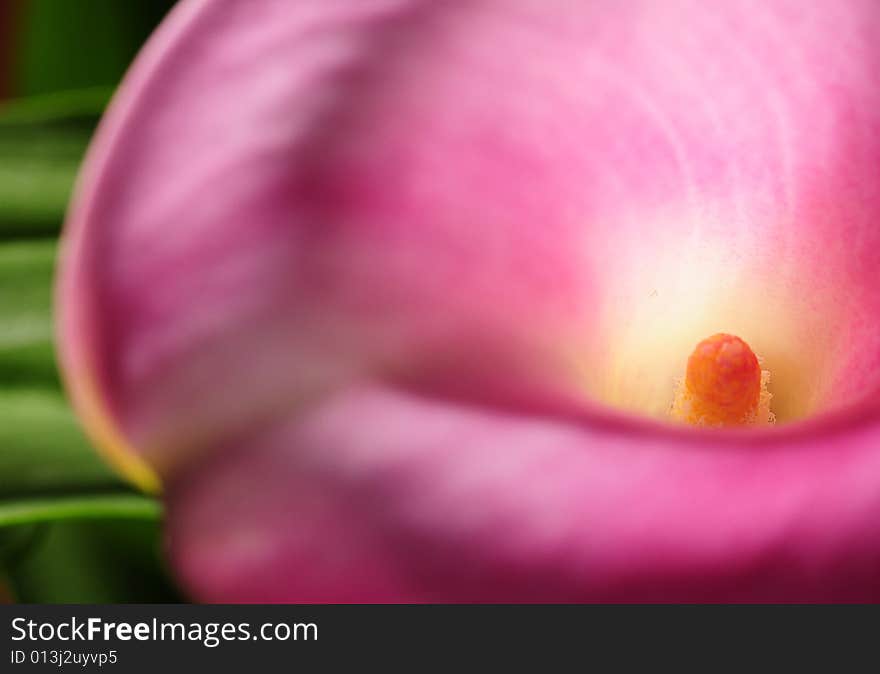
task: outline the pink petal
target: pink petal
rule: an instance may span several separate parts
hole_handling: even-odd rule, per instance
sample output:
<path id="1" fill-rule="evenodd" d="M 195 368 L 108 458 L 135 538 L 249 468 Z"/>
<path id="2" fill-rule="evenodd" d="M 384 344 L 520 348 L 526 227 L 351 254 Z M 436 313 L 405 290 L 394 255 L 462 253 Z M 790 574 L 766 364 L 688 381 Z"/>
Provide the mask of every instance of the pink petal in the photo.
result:
<path id="1" fill-rule="evenodd" d="M 533 226 L 518 233 L 507 217 L 465 232 L 457 218 L 422 224 L 389 221 L 386 230 L 354 229 L 323 211 L 341 199 L 317 184 L 325 155 L 318 140 L 335 116 L 349 110 L 363 83 L 388 60 L 374 38 L 433 16 L 416 2 L 323 2 L 299 2 L 229 2 L 184 4 L 148 47 L 116 101 L 90 157 L 68 225 L 66 258 L 60 285 L 62 355 L 74 398 L 98 426 L 119 425 L 121 434 L 154 464 L 171 465 L 195 446 L 205 445 L 364 371 L 379 369 L 411 378 L 443 361 L 480 365 L 486 351 L 495 354 L 490 367 L 505 381 L 552 379 L 563 369 L 555 333 L 590 308 L 590 290 L 560 228 L 552 236 Z M 521 321 L 524 306 L 541 329 Z M 382 192 L 407 192 L 406 184 L 380 188 Z M 450 284 L 468 288 L 466 293 L 449 293 Z M 378 249 L 387 252 L 379 263 L 373 258 Z"/>
<path id="2" fill-rule="evenodd" d="M 746 433 L 718 441 L 709 435 L 676 436 L 663 432 L 623 433 L 616 427 L 514 414 L 365 387 L 336 397 L 225 448 L 226 452 L 174 485 L 169 494 L 171 559 L 185 585 L 201 600 L 247 602 L 710 600 L 769 601 L 880 600 L 880 488 L 880 462 L 876 429 L 863 426 L 756 443 Z"/>

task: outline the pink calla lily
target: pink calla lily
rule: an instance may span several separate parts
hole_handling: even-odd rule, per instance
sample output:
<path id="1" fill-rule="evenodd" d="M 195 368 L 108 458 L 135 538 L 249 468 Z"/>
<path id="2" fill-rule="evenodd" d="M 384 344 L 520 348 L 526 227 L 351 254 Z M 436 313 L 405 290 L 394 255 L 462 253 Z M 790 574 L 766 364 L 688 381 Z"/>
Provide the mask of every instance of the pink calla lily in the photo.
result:
<path id="1" fill-rule="evenodd" d="M 115 100 L 87 160 L 67 226 L 59 286 L 61 355 L 73 401 L 97 442 L 117 465 L 145 487 L 164 485 L 171 564 L 194 599 L 217 601 L 880 600 L 880 27 L 880 6 L 874 0 L 575 3 L 499 0 L 440 3 L 429 0 L 195 0 L 178 7 L 146 47 Z M 671 426 L 663 416 L 693 344 L 716 331 L 741 335 L 772 371 L 775 429 L 711 431 Z"/>

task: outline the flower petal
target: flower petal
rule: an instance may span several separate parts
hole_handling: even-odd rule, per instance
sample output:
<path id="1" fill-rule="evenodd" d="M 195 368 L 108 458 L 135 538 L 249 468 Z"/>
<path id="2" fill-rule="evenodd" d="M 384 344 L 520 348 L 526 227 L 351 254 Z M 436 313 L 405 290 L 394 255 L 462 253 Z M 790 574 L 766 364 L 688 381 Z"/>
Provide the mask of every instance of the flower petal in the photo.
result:
<path id="1" fill-rule="evenodd" d="M 186 587 L 200 600 L 250 602 L 697 600 L 880 600 L 880 462 L 876 430 L 864 427 L 757 445 L 748 434 L 731 435 L 720 444 L 715 434 L 670 438 L 662 432 L 621 434 L 617 428 L 519 415 L 369 387 L 343 393 L 258 434 L 229 443 L 218 457 L 172 486 L 168 498 L 171 559 Z"/>
<path id="2" fill-rule="evenodd" d="M 444 6 L 411 1 L 290 3 L 225 1 L 185 4 L 152 43 L 130 76 L 92 154 L 69 222 L 67 263 L 61 283 L 63 356 L 79 407 L 107 407 L 89 415 L 163 466 L 366 371 L 473 391 L 518 389 L 520 398 L 541 400 L 546 392 L 662 415 L 692 344 L 719 330 L 741 335 L 765 358 L 774 377 L 776 414 L 782 420 L 872 397 L 880 354 L 880 293 L 872 278 L 880 245 L 880 196 L 874 170 L 880 149 L 880 95 L 874 84 L 880 16 L 876 3 L 860 0 L 803 7 L 798 3 L 703 5 L 633 2 L 611 13 L 603 3 L 583 3 L 551 12 L 531 1 Z"/>
<path id="3" fill-rule="evenodd" d="M 562 229 L 549 236 L 533 225 L 518 234 L 507 218 L 464 232 L 458 220 L 433 221 L 429 203 L 422 222 L 402 230 L 403 219 L 377 231 L 350 229 L 326 213 L 327 201 L 337 201 L 316 183 L 322 152 L 315 140 L 336 113 L 358 104 L 362 79 L 383 68 L 385 46 L 376 39 L 429 14 L 423 2 L 299 2 L 294 12 L 287 2 L 185 2 L 155 38 L 130 75 L 93 148 L 68 223 L 60 289 L 62 357 L 74 400 L 107 444 L 142 453 L 164 472 L 200 447 L 326 389 L 356 373 L 378 369 L 408 377 L 443 360 L 462 362 L 466 371 L 483 361 L 483 350 L 496 354 L 493 367 L 508 382 L 539 368 L 541 357 L 522 357 L 534 351 L 558 362 L 553 326 L 585 311 L 590 297 Z M 519 320 L 526 306 L 541 329 Z M 451 284 L 470 285 L 466 294 L 447 292 Z"/>

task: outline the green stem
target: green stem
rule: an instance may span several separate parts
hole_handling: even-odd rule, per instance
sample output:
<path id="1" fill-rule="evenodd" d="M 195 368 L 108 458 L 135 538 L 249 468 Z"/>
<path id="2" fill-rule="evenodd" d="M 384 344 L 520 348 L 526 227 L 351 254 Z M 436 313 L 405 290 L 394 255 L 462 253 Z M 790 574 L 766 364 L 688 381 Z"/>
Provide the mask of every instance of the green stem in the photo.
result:
<path id="1" fill-rule="evenodd" d="M 0 500 L 0 527 L 7 526 L 81 519 L 126 519 L 155 520 L 161 517 L 162 509 L 160 503 L 154 499 L 136 494 L 96 494 L 55 497 L 49 498 L 28 498 L 5 503 Z"/>

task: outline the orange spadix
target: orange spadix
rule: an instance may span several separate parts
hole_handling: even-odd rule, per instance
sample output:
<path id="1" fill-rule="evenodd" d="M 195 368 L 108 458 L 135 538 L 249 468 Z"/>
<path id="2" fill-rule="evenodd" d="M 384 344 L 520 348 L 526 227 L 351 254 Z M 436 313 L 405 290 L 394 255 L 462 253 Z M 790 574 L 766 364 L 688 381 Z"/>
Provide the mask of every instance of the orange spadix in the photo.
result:
<path id="1" fill-rule="evenodd" d="M 719 333 L 705 339 L 697 345 L 688 360 L 686 374 L 683 384 L 679 384 L 671 411 L 671 418 L 695 425 L 718 426 L 736 426 L 773 422 L 773 416 L 769 412 L 769 394 L 765 389 L 769 374 L 762 371 L 759 359 L 745 341 L 734 335 Z"/>

